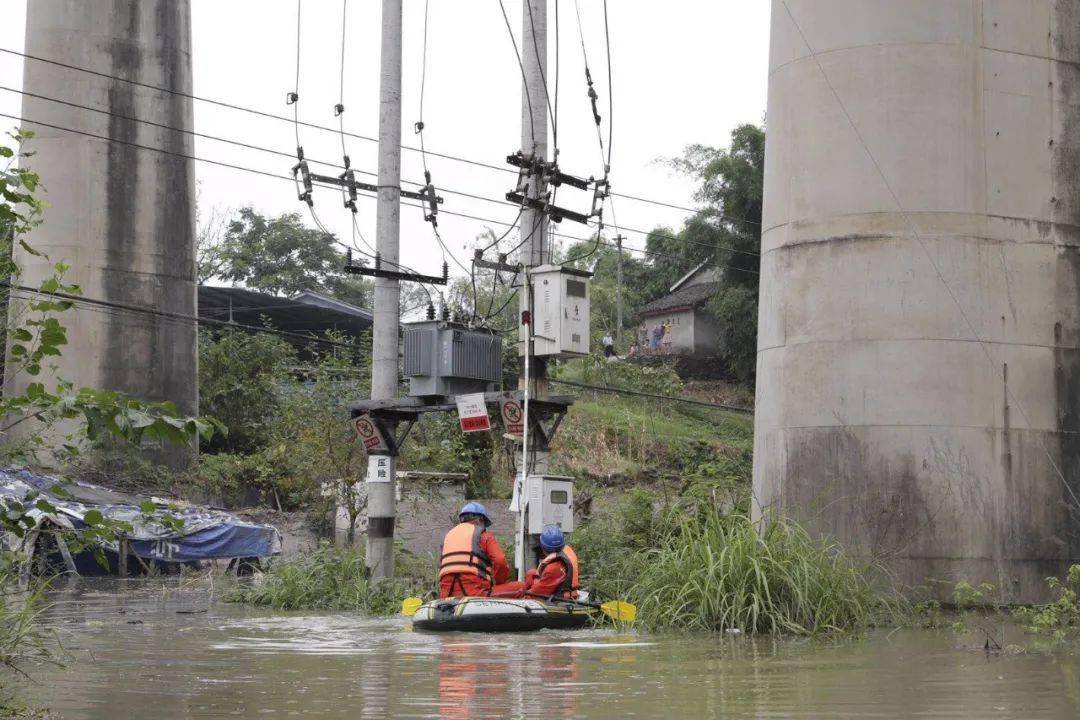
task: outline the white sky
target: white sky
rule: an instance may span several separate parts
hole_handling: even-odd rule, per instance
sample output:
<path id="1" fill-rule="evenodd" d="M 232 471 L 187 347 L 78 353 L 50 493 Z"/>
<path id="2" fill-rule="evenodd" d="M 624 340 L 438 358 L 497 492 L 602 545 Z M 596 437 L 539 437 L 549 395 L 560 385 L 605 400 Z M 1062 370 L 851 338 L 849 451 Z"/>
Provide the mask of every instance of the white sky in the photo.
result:
<path id="1" fill-rule="evenodd" d="M 766 98 L 769 4 L 766 0 L 609 0 L 614 109 L 613 189 L 690 207 L 693 183 L 669 171 L 659 160 L 678 155 L 688 143 L 725 145 L 734 125 L 763 120 Z M 431 0 L 425 117 L 427 149 L 501 165 L 520 144 L 520 73 L 497 0 Z M 295 78 L 296 0 L 193 0 L 194 94 L 281 115 L 292 113 L 283 101 Z M 303 1 L 300 95 L 300 119 L 336 128 L 332 107 L 338 100 L 342 2 L 335 0 Z M 565 172 L 583 176 L 602 174 L 584 80 L 581 50 L 572 0 L 559 0 L 561 36 L 559 106 L 560 165 Z M 372 137 L 378 136 L 379 0 L 348 0 L 344 105 L 345 130 Z M 235 209 L 248 204 L 267 214 L 304 210 L 291 183 L 196 163 L 203 208 Z M 293 125 L 196 102 L 195 130 L 292 153 L 296 144 Z M 403 142 L 418 145 L 411 126 L 418 117 L 424 0 L 404 0 Z M 501 200 L 515 176 L 428 156 L 435 184 Z M 402 262 L 430 275 L 440 273 L 441 255 L 418 208 L 402 208 Z M 580 0 L 586 47 L 607 135 L 608 99 L 601 0 Z M 289 159 L 201 139 L 196 140 L 196 155 L 288 175 Z M 622 224 L 645 231 L 661 223 L 678 227 L 686 213 L 615 197 L 616 218 Z M 466 265 L 482 223 L 440 214 L 440 229 L 450 248 Z M 334 190 L 315 189 L 316 210 L 327 227 L 347 240 L 351 234 L 348 214 Z M 0 27 L 0 48 L 23 50 L 26 0 L 2 0 L 5 21 Z M 510 222 L 517 214 L 516 208 L 444 193 L 444 209 Z M 340 136 L 301 127 L 300 138 L 308 157 L 341 162 Z M 357 169 L 376 170 L 376 144 L 347 138 L 347 148 Z M 22 87 L 22 59 L 0 53 L 0 85 Z M 360 200 L 359 228 L 365 237 L 374 242 L 374 201 Z M 404 151 L 402 179 L 423 180 L 419 153 Z M 586 210 L 592 198 L 569 187 L 560 191 L 559 204 Z M 549 84 L 555 79 L 554 0 L 549 1 Z M 521 0 L 504 0 L 520 48 Z M 0 91 L 0 113 L 20 114 L 20 96 Z M 566 220 L 556 231 L 583 237 L 592 231 Z M 627 245 L 642 247 L 645 237 L 629 231 Z"/>

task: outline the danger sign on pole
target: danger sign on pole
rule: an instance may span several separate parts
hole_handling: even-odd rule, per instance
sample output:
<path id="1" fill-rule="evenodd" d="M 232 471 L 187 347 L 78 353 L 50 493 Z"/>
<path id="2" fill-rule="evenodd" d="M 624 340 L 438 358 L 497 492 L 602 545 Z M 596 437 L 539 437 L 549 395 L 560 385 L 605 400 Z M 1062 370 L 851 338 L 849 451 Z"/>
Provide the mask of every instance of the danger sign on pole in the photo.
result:
<path id="1" fill-rule="evenodd" d="M 500 412 L 503 424 L 507 433 L 513 435 L 522 435 L 524 427 L 524 416 L 521 403 L 519 400 L 512 398 L 502 398 L 500 401 Z"/>
<path id="2" fill-rule="evenodd" d="M 368 413 L 352 419 L 352 423 L 357 436 L 363 444 L 365 448 L 369 453 L 388 452 L 389 448 L 383 436 Z"/>
<path id="3" fill-rule="evenodd" d="M 456 398 L 460 425 L 463 432 L 471 432 L 490 431 L 491 425 L 483 392 L 474 394 L 460 395 Z"/>

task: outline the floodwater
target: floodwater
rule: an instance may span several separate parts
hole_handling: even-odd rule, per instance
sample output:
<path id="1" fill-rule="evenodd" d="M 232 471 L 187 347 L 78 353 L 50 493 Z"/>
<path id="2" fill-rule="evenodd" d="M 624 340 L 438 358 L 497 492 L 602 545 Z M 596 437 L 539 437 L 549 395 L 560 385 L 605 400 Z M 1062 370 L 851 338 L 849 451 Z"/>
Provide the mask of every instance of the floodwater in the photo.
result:
<path id="1" fill-rule="evenodd" d="M 845 717 L 1080 718 L 1080 657 L 1069 654 L 992 654 L 959 645 L 952 631 L 900 630 L 840 641 L 752 639 L 733 635 L 680 637 L 622 634 L 609 630 L 513 635 L 413 633 L 403 619 L 372 619 L 332 613 L 278 613 L 217 602 L 205 581 L 179 588 L 175 580 L 77 581 L 52 593 L 47 620 L 69 653 L 66 668 L 34 668 L 35 684 L 24 687 L 24 696 L 69 720 L 129 718 L 264 718 L 300 716 L 326 718 L 581 718 L 840 718 Z"/>

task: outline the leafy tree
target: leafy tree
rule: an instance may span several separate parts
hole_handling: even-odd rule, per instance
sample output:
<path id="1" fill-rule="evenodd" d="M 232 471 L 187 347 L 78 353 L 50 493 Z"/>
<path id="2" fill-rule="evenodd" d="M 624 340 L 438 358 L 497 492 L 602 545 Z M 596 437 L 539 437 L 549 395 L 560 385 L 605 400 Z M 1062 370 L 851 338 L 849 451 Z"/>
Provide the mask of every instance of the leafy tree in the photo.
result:
<path id="1" fill-rule="evenodd" d="M 682 157 L 672 161 L 672 167 L 700 181 L 694 198 L 703 205 L 676 234 L 667 228 L 658 228 L 647 237 L 646 246 L 652 254 L 649 263 L 651 272 L 642 281 L 645 297 L 650 300 L 666 294 L 671 285 L 703 261 L 722 269 L 720 290 L 709 303 L 708 310 L 718 319 L 722 354 L 731 372 L 744 384 L 753 385 L 756 359 L 757 301 L 763 189 L 765 129 L 752 124 L 743 124 L 732 130 L 730 146 L 726 149 L 699 145 L 688 146 Z"/>
<path id="2" fill-rule="evenodd" d="M 306 291 L 319 292 L 354 305 L 363 306 L 371 302 L 371 284 L 358 277 L 344 274 L 346 255 L 335 247 L 336 237 L 321 230 L 305 227 L 298 213 L 287 213 L 274 218 L 267 218 L 250 207 L 244 207 L 228 224 L 219 240 L 213 232 L 200 233 L 199 276 L 204 280 L 216 277 L 226 281 L 239 282 L 252 289 L 282 295 L 290 295 Z"/>
<path id="3" fill-rule="evenodd" d="M 214 416 L 229 429 L 228 435 L 213 437 L 202 443 L 202 451 L 210 453 L 252 453 L 267 444 L 270 419 L 282 412 L 281 387 L 292 378 L 291 367 L 297 365 L 297 353 L 293 346 L 278 336 L 265 333 L 251 333 L 229 330 L 221 331 L 201 330 L 199 336 L 199 401 L 201 414 Z"/>

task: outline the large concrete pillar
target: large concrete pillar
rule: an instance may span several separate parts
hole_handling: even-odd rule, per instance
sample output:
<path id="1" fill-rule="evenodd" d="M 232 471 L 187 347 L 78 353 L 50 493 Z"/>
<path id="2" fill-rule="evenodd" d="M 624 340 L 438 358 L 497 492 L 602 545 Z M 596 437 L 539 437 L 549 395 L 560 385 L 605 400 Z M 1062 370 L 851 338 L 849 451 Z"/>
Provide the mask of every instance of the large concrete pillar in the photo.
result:
<path id="1" fill-rule="evenodd" d="M 773 0 L 761 279 L 754 483 L 757 512 L 780 511 L 841 542 L 858 556 L 883 561 L 903 588 L 962 579 L 995 583 L 1005 599 L 1025 601 L 1042 597 L 1045 578 L 1080 560 L 1080 18 L 1078 0 Z"/>
<path id="2" fill-rule="evenodd" d="M 37 153 L 28 162 L 41 176 L 47 208 L 43 225 L 33 231 L 28 240 L 52 262 L 62 260 L 72 265 L 67 279 L 82 286 L 84 296 L 194 315 L 196 311 L 194 206 L 194 174 L 191 161 L 106 140 L 77 135 L 27 123 L 36 134 L 28 147 Z M 26 53 L 111 75 L 187 93 L 192 91 L 190 0 L 32 0 L 27 7 Z M 83 386 L 121 391 L 149 400 L 172 400 L 184 414 L 197 411 L 196 334 L 194 324 L 82 305 L 64 315 L 69 342 L 58 362 L 61 376 Z M 103 137 L 191 155 L 192 136 L 124 119 L 136 118 L 188 130 L 193 128 L 192 102 L 187 98 L 27 59 L 23 87 L 33 93 L 108 111 L 110 116 L 25 96 L 22 113 L 26 118 L 86 131 Z M 24 284 L 35 285 L 50 272 L 45 261 L 19 252 Z M 185 449 L 164 449 L 160 457 L 176 465 L 190 453 Z M 8 378 L 8 388 L 26 387 L 27 377 Z"/>

